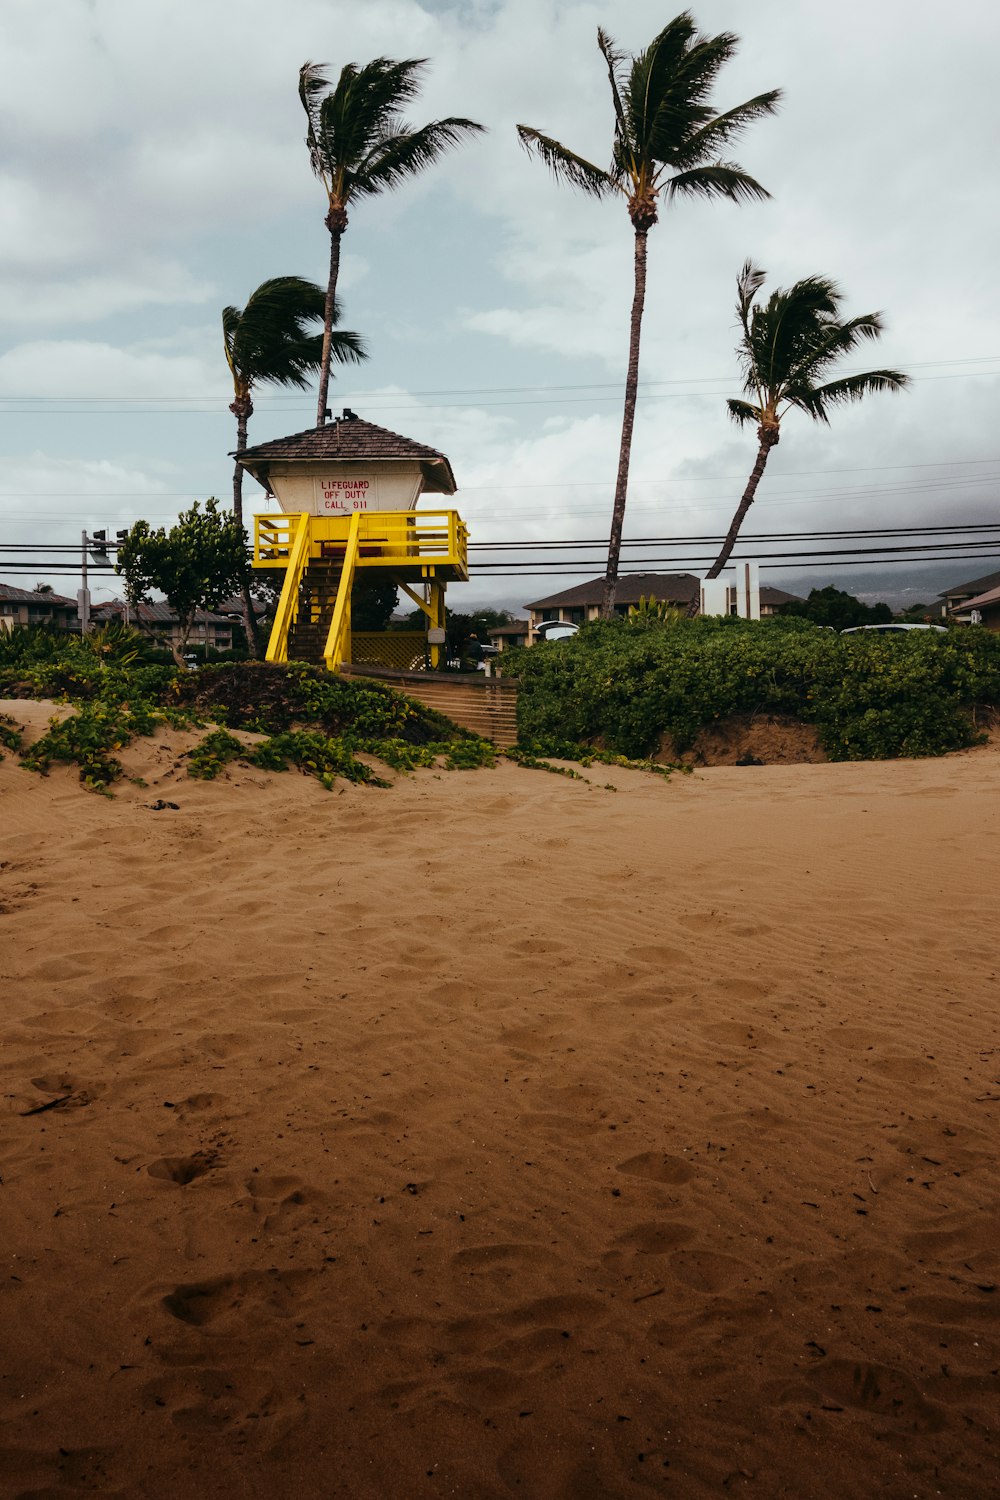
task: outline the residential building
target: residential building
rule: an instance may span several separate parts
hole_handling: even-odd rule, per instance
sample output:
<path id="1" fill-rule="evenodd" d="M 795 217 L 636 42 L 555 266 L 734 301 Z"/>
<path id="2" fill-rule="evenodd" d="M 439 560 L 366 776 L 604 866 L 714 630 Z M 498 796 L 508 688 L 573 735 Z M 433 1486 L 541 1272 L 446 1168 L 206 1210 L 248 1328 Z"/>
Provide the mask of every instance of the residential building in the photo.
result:
<path id="1" fill-rule="evenodd" d="M 998 586 L 965 600 L 955 607 L 956 618 L 972 623 L 979 623 L 989 630 L 1000 633 L 1000 575 L 996 575 L 998 580 Z"/>
<path id="2" fill-rule="evenodd" d="M 625 574 L 619 577 L 615 607 L 616 613 L 624 615 L 644 597 L 686 610 L 692 602 L 700 598 L 700 578 L 690 573 L 672 574 L 650 574 Z M 531 631 L 544 620 L 557 619 L 580 625 L 599 616 L 605 578 L 600 577 L 528 604 Z M 795 600 L 799 597 L 778 588 L 763 585 L 760 590 L 761 617 L 773 616 L 782 603 Z"/>
<path id="3" fill-rule="evenodd" d="M 10 631 L 17 626 L 47 625 L 56 628 L 69 631 L 79 630 L 78 604 L 76 600 L 48 592 L 27 591 L 11 585 L 0 583 L 0 629 Z"/>
<path id="4" fill-rule="evenodd" d="M 169 648 L 180 645 L 182 634 L 179 618 L 166 602 L 130 606 L 122 601 L 116 600 L 93 605 L 91 612 L 92 623 L 95 627 L 115 620 L 131 624 Z M 233 645 L 233 619 L 219 613 L 198 610 L 187 644 L 190 650 L 204 649 L 206 642 L 210 648 L 222 652 L 231 650 Z"/>
<path id="5" fill-rule="evenodd" d="M 982 577 L 953 586 L 943 591 L 929 612 L 936 616 L 952 616 L 960 620 L 967 620 L 969 608 L 973 599 L 1000 587 L 1000 572 L 994 572 Z"/>
<path id="6" fill-rule="evenodd" d="M 491 629 L 487 632 L 491 641 L 500 650 L 528 645 L 530 626 L 529 620 L 516 620 Z"/>

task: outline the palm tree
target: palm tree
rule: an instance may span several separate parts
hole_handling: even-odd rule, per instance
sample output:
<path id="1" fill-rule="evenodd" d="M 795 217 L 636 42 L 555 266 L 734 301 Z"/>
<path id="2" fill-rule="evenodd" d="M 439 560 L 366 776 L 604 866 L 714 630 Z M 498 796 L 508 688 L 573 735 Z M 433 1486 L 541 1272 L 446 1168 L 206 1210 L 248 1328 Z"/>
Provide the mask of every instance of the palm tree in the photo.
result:
<path id="1" fill-rule="evenodd" d="M 615 116 L 611 166 L 607 170 L 593 164 L 543 133 L 523 125 L 517 127 L 521 143 L 549 166 L 556 176 L 598 199 L 616 193 L 624 197 L 634 229 L 634 291 L 620 451 L 602 609 L 604 616 L 613 613 L 624 516 L 638 380 L 640 334 L 646 282 L 647 234 L 657 221 L 660 199 L 670 202 L 679 197 L 724 197 L 734 201 L 769 197 L 765 189 L 736 164 L 717 156 L 750 122 L 774 111 L 781 93 L 774 89 L 720 114 L 707 101 L 720 69 L 734 55 L 739 39 L 729 32 L 710 37 L 698 33 L 692 15 L 684 11 L 666 26 L 645 51 L 631 59 L 599 28 L 598 44 L 607 65 Z"/>
<path id="2" fill-rule="evenodd" d="M 299 76 L 299 96 L 308 120 L 306 142 L 314 172 L 325 188 L 329 205 L 325 220 L 331 239 L 330 266 L 324 313 L 324 331 L 316 425 L 323 426 L 327 403 L 331 341 L 342 237 L 348 223 L 348 209 L 356 199 L 375 196 L 421 171 L 470 134 L 482 131 L 483 127 L 468 119 L 451 117 L 413 128 L 400 118 L 401 109 L 417 94 L 427 59 L 391 60 L 380 56 L 364 66 L 349 63 L 342 70 L 335 86 L 331 87 L 322 64 L 304 63 Z"/>
<path id="3" fill-rule="evenodd" d="M 884 369 L 854 374 L 826 382 L 831 366 L 866 340 L 876 340 L 884 329 L 880 312 L 840 321 L 841 292 L 833 281 L 816 275 L 799 281 L 787 290 L 775 289 L 765 306 L 753 305 L 767 274 L 746 261 L 737 280 L 737 311 L 743 334 L 738 350 L 744 376 L 744 389 L 754 400 L 728 400 L 729 414 L 738 425 L 757 424 L 758 454 L 752 473 L 719 554 L 706 577 L 717 578 L 729 558 L 771 452 L 779 441 L 781 419 L 790 407 L 798 408 L 814 419 L 828 423 L 831 407 L 861 400 L 871 392 L 903 390 L 909 378 L 899 371 Z"/>
<path id="4" fill-rule="evenodd" d="M 325 315 L 326 295 L 315 283 L 292 275 L 266 280 L 253 292 L 244 309 L 227 305 L 222 314 L 225 354 L 233 379 L 234 399 L 229 408 L 237 418 L 237 444 L 233 480 L 233 510 L 239 524 L 243 525 L 242 487 L 243 471 L 240 456 L 247 446 L 247 423 L 253 412 L 252 391 L 256 384 L 267 383 L 303 389 L 320 364 L 324 338 L 308 328 Z M 339 362 L 357 362 L 367 357 L 363 342 L 357 333 L 339 330 L 331 336 L 331 355 Z M 254 615 L 250 599 L 248 579 L 244 578 L 241 591 L 248 647 L 253 657 L 258 654 Z M 340 310 L 334 307 L 334 323 Z"/>

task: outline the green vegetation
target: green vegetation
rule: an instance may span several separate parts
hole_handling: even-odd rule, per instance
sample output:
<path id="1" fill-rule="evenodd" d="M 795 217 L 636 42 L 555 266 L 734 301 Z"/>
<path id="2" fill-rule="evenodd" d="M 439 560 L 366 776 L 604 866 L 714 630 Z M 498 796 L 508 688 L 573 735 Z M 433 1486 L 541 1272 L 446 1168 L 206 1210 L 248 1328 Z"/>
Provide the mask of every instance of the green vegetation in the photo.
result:
<path id="1" fill-rule="evenodd" d="M 520 745 L 538 755 L 571 755 L 575 746 L 595 744 L 631 758 L 656 754 L 667 736 L 678 754 L 689 748 L 702 728 L 739 713 L 766 712 L 792 716 L 814 726 L 826 754 L 836 760 L 935 755 L 976 743 L 975 707 L 1000 705 L 1000 637 L 975 627 L 947 633 L 841 636 L 795 619 L 752 622 L 707 617 L 665 627 L 654 619 L 631 618 L 587 624 L 576 637 L 505 654 L 504 672 L 519 678 Z"/>
<path id="2" fill-rule="evenodd" d="M 181 639 L 172 650 L 179 666 L 198 612 L 211 611 L 242 586 L 245 570 L 245 533 L 237 517 L 221 515 L 215 498 L 208 499 L 202 512 L 198 502 L 179 516 L 177 523 L 168 531 L 164 528 L 152 529 L 144 519 L 134 524 L 117 554 L 116 571 L 124 577 L 127 598 L 132 605 L 149 601 L 151 589 L 163 593 L 180 622 Z"/>
<path id="3" fill-rule="evenodd" d="M 21 732 L 15 720 L 7 714 L 0 714 L 0 743 L 5 749 L 17 752 L 21 749 Z M 0 760 L 4 759 L 2 753 L 0 753 Z"/>
<path id="4" fill-rule="evenodd" d="M 780 606 L 780 615 L 793 616 L 841 631 L 851 627 L 871 624 L 888 623 L 892 620 L 892 611 L 886 603 L 880 603 L 870 606 L 848 593 L 831 585 L 820 589 L 812 589 L 807 600 L 790 601 Z"/>
<path id="5" fill-rule="evenodd" d="M 104 793 L 124 772 L 117 753 L 137 737 L 154 733 L 161 723 L 184 729 L 214 723 L 226 726 L 211 730 L 189 756 L 189 774 L 211 780 L 233 759 L 275 772 L 294 766 L 331 788 L 336 777 L 380 787 L 389 784 L 357 755 L 369 755 L 400 771 L 442 763 L 446 769 L 465 769 L 496 764 L 495 746 L 454 726 L 447 718 L 377 682 L 347 680 L 297 662 L 287 667 L 241 662 L 206 668 L 193 674 L 162 666 L 120 665 L 62 633 L 60 654 L 54 648 L 55 632 L 14 633 L 0 643 L 0 697 L 56 698 L 74 705 L 77 712 L 58 720 L 21 756 L 24 767 L 46 774 L 53 763 L 77 764 L 84 785 Z M 16 751 L 20 747 L 12 719 L 0 721 L 0 743 Z M 265 734 L 263 742 L 246 745 L 231 732 L 235 728 Z"/>

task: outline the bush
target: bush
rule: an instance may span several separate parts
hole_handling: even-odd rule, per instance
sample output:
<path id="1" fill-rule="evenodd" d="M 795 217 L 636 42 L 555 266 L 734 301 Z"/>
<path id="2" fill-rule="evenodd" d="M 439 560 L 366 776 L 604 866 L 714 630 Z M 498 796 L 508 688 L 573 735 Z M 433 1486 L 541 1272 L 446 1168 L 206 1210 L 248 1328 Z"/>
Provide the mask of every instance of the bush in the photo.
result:
<path id="1" fill-rule="evenodd" d="M 870 759 L 941 754 L 976 742 L 973 706 L 1000 704 L 1000 637 L 976 627 L 942 634 L 918 632 L 885 636 L 841 636 L 796 618 L 753 622 L 723 618 L 703 618 L 662 626 L 654 619 L 624 619 L 589 623 L 575 637 L 505 654 L 504 673 L 520 680 L 518 707 L 520 743 L 542 754 L 559 754 L 568 742 L 597 743 L 632 759 L 656 753 L 663 735 L 670 736 L 678 752 L 689 748 L 701 728 L 741 712 L 768 712 L 792 716 L 814 725 L 830 759 Z"/>

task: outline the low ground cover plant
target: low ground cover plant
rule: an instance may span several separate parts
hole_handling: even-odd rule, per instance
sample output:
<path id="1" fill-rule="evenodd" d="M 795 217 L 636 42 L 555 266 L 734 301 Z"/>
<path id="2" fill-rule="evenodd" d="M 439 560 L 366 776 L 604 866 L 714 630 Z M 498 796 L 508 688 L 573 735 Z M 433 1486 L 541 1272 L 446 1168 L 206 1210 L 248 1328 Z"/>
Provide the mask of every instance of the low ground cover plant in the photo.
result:
<path id="1" fill-rule="evenodd" d="M 45 774 L 54 762 L 77 764 L 83 784 L 105 793 L 124 771 L 116 753 L 138 736 L 152 734 L 160 724 L 191 728 L 213 723 L 224 726 L 209 732 L 189 757 L 190 774 L 210 780 L 236 758 L 272 771 L 295 766 L 329 787 L 338 778 L 374 785 L 387 785 L 357 754 L 369 754 L 400 770 L 441 763 L 449 770 L 494 764 L 496 752 L 492 744 L 455 726 L 443 716 L 377 682 L 339 678 L 299 662 L 283 666 L 236 662 L 189 673 L 167 666 L 105 658 L 64 637 L 61 655 L 49 639 L 19 643 L 5 661 L 0 653 L 0 698 L 55 698 L 72 704 L 76 712 L 56 722 L 21 756 L 24 767 Z M 233 728 L 256 731 L 268 737 L 254 745 L 246 745 L 231 732 Z"/>
<path id="2" fill-rule="evenodd" d="M 794 618 L 754 622 L 721 618 L 704 618 L 667 625 L 651 617 L 591 622 L 572 638 L 504 654 L 504 674 L 519 678 L 519 744 L 538 754 L 570 755 L 575 747 L 597 744 L 632 759 L 656 754 L 665 735 L 679 754 L 690 748 L 700 730 L 739 713 L 785 714 L 814 726 L 824 751 L 834 761 L 936 755 L 977 742 L 976 709 L 1000 704 L 1000 637 L 977 627 L 948 631 L 843 636 Z"/>

